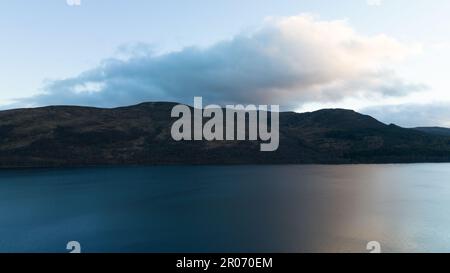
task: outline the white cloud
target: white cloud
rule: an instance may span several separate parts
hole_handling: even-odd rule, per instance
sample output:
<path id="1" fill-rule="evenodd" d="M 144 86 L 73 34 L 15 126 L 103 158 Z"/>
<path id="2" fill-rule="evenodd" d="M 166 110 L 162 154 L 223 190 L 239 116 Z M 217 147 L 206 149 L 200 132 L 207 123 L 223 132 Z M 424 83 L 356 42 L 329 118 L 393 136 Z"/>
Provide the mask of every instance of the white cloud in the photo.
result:
<path id="1" fill-rule="evenodd" d="M 52 82 L 45 87 L 43 94 L 17 101 L 20 104 L 48 105 L 53 104 L 73 104 L 103 106 L 116 106 L 154 100 L 166 100 L 191 103 L 194 96 L 203 96 L 205 101 L 213 103 L 278 104 L 291 109 L 308 102 L 328 102 L 353 97 L 363 97 L 376 98 L 390 96 L 402 96 L 411 92 L 423 89 L 422 85 L 405 82 L 397 77 L 394 71 L 386 69 L 388 65 L 402 60 L 407 56 L 418 52 L 418 47 L 403 44 L 385 35 L 366 36 L 358 34 L 344 21 L 323 21 L 309 15 L 301 15 L 291 17 L 271 18 L 258 30 L 250 34 L 240 34 L 229 40 L 219 42 L 207 48 L 193 47 L 162 55 L 152 55 L 150 46 L 148 51 L 141 43 L 136 54 L 127 52 L 130 58 L 105 60 L 101 65 L 72 78 Z M 102 83 L 95 86 L 91 83 Z"/>
<path id="2" fill-rule="evenodd" d="M 367 5 L 372 6 L 381 6 L 382 4 L 382 0 L 366 0 Z"/>

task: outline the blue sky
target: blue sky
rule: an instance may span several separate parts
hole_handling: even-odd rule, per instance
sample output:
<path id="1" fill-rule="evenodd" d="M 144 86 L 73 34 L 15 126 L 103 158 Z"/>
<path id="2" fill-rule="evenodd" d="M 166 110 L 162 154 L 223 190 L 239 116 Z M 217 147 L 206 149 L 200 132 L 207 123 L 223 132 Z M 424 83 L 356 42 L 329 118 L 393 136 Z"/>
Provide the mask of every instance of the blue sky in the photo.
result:
<path id="1" fill-rule="evenodd" d="M 57 100 L 39 95 L 60 87 L 59 94 L 65 91 L 68 83 L 60 80 L 68 79 L 79 84 L 79 75 L 89 71 L 98 76 L 80 78 L 98 80 L 101 72 L 98 65 L 107 59 L 122 58 L 124 54 L 132 54 L 136 60 L 141 50 L 153 56 L 166 56 L 156 66 L 155 61 L 126 63 L 119 68 L 114 65 L 106 66 L 113 73 L 126 72 L 142 65 L 151 65 L 150 76 L 171 79 L 171 72 L 161 75 L 159 68 L 187 68 L 200 64 L 192 58 L 212 58 L 222 52 L 219 47 L 200 54 L 184 51 L 186 47 L 208 48 L 243 35 L 248 35 L 260 42 L 266 36 L 252 33 L 260 31 L 271 17 L 275 18 L 275 26 L 285 18 L 302 14 L 313 14 L 312 24 L 345 20 L 346 26 L 357 34 L 356 38 L 385 36 L 409 48 L 421 48 L 396 62 L 376 62 L 377 69 L 392 72 L 386 80 L 393 83 L 401 82 L 398 88 L 413 90 L 400 95 L 394 90 L 391 97 L 386 91 L 370 94 L 371 90 L 380 90 L 371 84 L 382 76 L 368 79 L 370 86 L 367 92 L 351 93 L 345 89 L 352 87 L 363 89 L 366 85 L 352 81 L 334 88 L 343 90 L 339 95 L 320 88 L 321 96 L 307 94 L 312 85 L 307 87 L 301 96 L 289 99 L 297 110 L 313 110 L 324 107 L 346 107 L 373 113 L 386 122 L 398 122 L 405 126 L 434 124 L 450 126 L 450 122 L 445 113 L 439 112 L 440 118 L 436 118 L 435 104 L 439 103 L 441 109 L 446 109 L 445 103 L 450 102 L 449 77 L 445 74 L 450 60 L 450 16 L 450 1 L 444 0 L 423 1 L 419 0 L 385 0 L 374 6 L 365 0 L 326 1 L 322 0 L 223 0 L 209 1 L 205 0 L 167 1 L 135 0 L 81 0 L 81 6 L 68 6 L 65 0 L 46 0 L 38 1 L 18 0 L 12 1 L 0 0 L 0 102 L 4 107 L 53 104 L 53 103 L 74 104 L 78 102 L 103 106 L 115 106 L 124 98 L 124 104 L 135 102 L 118 94 L 118 99 L 107 101 L 113 93 L 108 93 L 93 100 L 71 100 L 73 96 L 61 95 Z M 260 82 L 252 78 L 247 82 L 239 76 L 240 84 L 213 87 L 217 89 L 236 88 L 229 100 L 223 95 L 210 97 L 226 102 L 252 102 L 238 95 L 244 86 L 261 89 Z M 155 99 L 176 99 L 181 90 L 175 89 L 167 94 L 164 89 L 167 85 L 158 80 L 158 95 L 154 95 Z M 422 120 L 405 120 L 399 111 L 409 105 L 408 112 L 421 111 Z M 236 41 L 226 46 L 225 54 L 232 54 L 246 48 Z M 152 81 L 133 83 L 128 79 L 124 85 L 122 76 L 120 86 L 126 89 L 139 84 L 156 84 Z M 179 71 L 172 79 L 179 80 L 199 76 Z M 188 82 L 187 86 L 196 87 L 210 86 L 211 82 L 202 80 L 201 84 Z M 174 62 L 180 62 L 186 58 L 190 61 L 189 65 L 168 66 Z M 222 81 L 236 79 L 227 74 L 221 76 Z M 278 90 L 275 78 L 267 84 Z M 284 68 L 279 62 L 271 59 L 269 63 Z M 258 54 L 248 61 L 261 62 Z M 283 79 L 286 75 L 275 71 L 270 76 L 278 75 Z M 266 90 L 265 98 L 277 97 Z M 188 92 L 183 98 L 187 101 L 192 92 Z M 153 99 L 147 93 L 142 99 Z M 248 66 L 248 71 L 255 71 L 253 66 Z M 174 50 L 184 54 L 173 55 Z M 290 84 L 297 88 L 298 82 Z M 300 39 L 299 46 L 306 40 Z M 295 21 L 288 24 L 297 26 Z M 213 65 L 207 69 L 216 69 Z M 386 90 L 394 89 L 390 85 Z M 434 109 L 430 115 L 429 108 Z"/>

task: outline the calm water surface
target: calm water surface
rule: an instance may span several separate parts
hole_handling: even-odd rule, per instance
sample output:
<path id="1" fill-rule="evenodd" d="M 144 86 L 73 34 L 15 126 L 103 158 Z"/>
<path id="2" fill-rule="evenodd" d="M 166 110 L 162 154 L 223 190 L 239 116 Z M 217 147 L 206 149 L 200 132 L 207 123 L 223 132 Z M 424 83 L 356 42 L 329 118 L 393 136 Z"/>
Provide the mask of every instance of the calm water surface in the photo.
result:
<path id="1" fill-rule="evenodd" d="M 450 164 L 415 164 L 409 165 L 290 166 L 217 166 L 92 168 L 78 169 L 0 171 L 0 252 L 66 252 L 67 241 L 80 241 L 83 252 L 364 252 L 368 241 L 379 241 L 384 252 L 437 252 L 450 251 Z"/>

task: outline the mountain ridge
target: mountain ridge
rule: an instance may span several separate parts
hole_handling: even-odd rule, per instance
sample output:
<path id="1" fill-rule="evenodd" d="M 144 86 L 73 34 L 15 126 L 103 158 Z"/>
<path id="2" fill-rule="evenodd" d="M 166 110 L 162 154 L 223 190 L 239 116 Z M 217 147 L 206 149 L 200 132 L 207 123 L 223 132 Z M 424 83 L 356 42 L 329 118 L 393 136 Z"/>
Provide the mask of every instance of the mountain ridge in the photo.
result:
<path id="1" fill-rule="evenodd" d="M 450 128 L 440 127 L 437 126 L 433 127 L 416 127 L 412 129 L 416 130 L 430 134 L 444 136 L 450 136 Z"/>
<path id="2" fill-rule="evenodd" d="M 111 165 L 170 164 L 334 164 L 379 163 L 444 162 L 450 162 L 450 137 L 431 134 L 413 129 L 408 129 L 393 125 L 387 125 L 367 115 L 360 114 L 352 110 L 340 109 L 324 109 L 308 113 L 280 112 L 280 148 L 274 152 L 259 152 L 260 141 L 187 141 L 177 142 L 171 139 L 170 131 L 172 124 L 176 119 L 170 117 L 171 108 L 178 103 L 171 102 L 144 102 L 136 105 L 112 108 L 101 108 L 78 106 L 52 106 L 16 109 L 0 111 L 0 168 L 39 167 L 59 167 Z"/>

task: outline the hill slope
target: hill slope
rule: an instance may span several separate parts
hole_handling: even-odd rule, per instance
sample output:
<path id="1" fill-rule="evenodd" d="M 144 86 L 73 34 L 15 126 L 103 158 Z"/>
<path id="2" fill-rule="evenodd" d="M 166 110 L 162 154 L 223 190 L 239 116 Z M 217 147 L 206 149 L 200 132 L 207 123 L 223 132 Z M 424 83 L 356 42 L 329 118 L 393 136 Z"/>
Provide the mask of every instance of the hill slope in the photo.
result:
<path id="1" fill-rule="evenodd" d="M 223 141 L 210 142 L 204 141 L 176 142 L 171 139 L 170 133 L 171 125 L 176 120 L 170 117 L 170 112 L 175 103 L 145 103 L 134 106 L 108 109 L 83 107 L 55 106 L 40 108 L 0 111 L 0 167 L 38 167 L 122 164 L 254 164 L 283 163 L 371 163 L 416 162 L 450 162 L 450 137 L 433 135 L 410 129 L 401 128 L 394 125 L 386 125 L 370 117 L 349 110 L 329 109 L 303 114 L 290 112 L 280 113 L 280 146 L 276 152 L 259 152 L 260 145 L 257 141 L 236 142 L 232 141 Z"/>
<path id="2" fill-rule="evenodd" d="M 446 136 L 450 136 L 450 128 L 436 127 L 415 127 L 417 128 L 412 128 L 414 129 L 423 132 L 435 135 Z"/>

